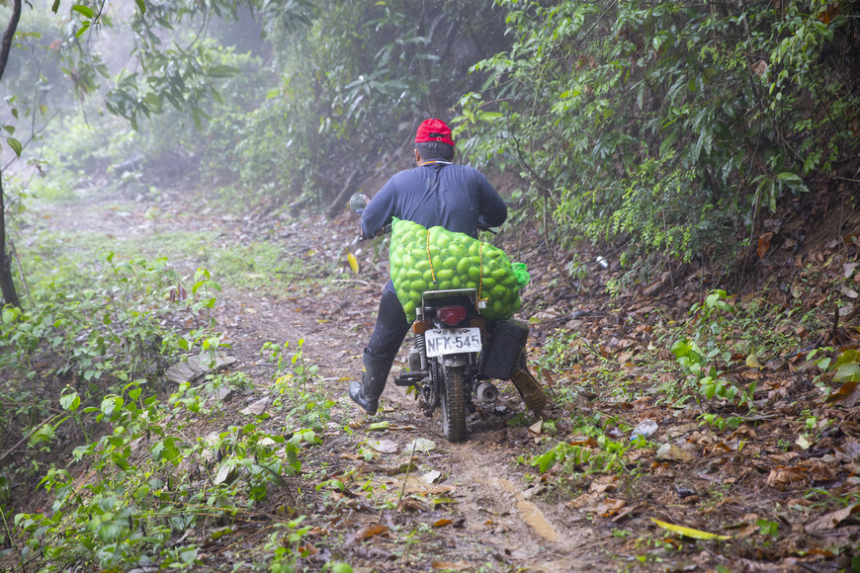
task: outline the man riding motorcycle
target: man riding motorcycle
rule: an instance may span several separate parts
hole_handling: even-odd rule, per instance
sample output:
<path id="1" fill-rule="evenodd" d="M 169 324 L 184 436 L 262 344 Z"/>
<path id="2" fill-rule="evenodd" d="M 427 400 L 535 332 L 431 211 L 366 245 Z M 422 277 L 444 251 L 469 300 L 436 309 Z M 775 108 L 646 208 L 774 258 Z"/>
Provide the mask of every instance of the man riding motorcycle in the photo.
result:
<path id="1" fill-rule="evenodd" d="M 454 164 L 455 144 L 449 127 L 439 119 L 433 118 L 423 121 L 417 131 L 414 150 L 417 167 L 394 175 L 383 187 L 362 212 L 362 233 L 367 239 L 376 236 L 394 217 L 415 222 L 425 227 L 440 226 L 452 232 L 461 232 L 477 239 L 479 226 L 488 228 L 501 225 L 507 219 L 507 206 L 486 178 L 474 168 Z M 394 288 L 393 281 L 386 283 L 380 303 L 376 325 L 363 355 L 363 370 L 361 382 L 353 382 L 349 389 L 350 398 L 370 415 L 375 414 L 393 362 L 410 326 Z M 525 367 L 524 354 L 514 381 L 521 393 L 542 391 Z"/>

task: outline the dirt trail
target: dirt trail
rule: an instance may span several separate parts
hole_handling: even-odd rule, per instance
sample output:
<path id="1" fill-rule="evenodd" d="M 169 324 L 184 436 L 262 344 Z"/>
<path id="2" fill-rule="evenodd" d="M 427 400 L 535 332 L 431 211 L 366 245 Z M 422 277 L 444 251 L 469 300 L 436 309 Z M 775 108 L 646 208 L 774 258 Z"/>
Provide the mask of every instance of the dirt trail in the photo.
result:
<path id="1" fill-rule="evenodd" d="M 531 440 L 527 428 L 506 423 L 525 409 L 512 387 L 505 388 L 496 409 L 471 416 L 469 442 L 459 445 L 448 444 L 442 435 L 438 412 L 432 420 L 424 417 L 403 390 L 388 382 L 380 415 L 370 421 L 389 421 L 392 426 L 416 428 L 369 433 L 364 415 L 345 396 L 349 382 L 360 376 L 360 355 L 372 329 L 378 297 L 386 279 L 384 268 L 359 275 L 353 283 L 347 274 L 338 285 L 346 288 L 325 293 L 306 293 L 301 286 L 280 296 L 261 296 L 225 284 L 214 311 L 220 327 L 227 334 L 236 361 L 232 369 L 246 372 L 258 384 L 255 393 L 227 404 L 233 415 L 263 395 L 272 370 L 258 355 L 264 341 L 280 343 L 304 339 L 304 358 L 316 365 L 335 405 L 334 419 L 353 420 L 356 431 L 347 436 L 341 424 L 332 423 L 326 436 L 332 456 L 361 464 L 355 451 L 368 440 L 391 439 L 401 453 L 379 455 L 375 463 L 392 467 L 409 460 L 403 446 L 418 437 L 433 440 L 438 449 L 418 461 L 418 469 L 406 485 L 429 489 L 415 479 L 430 468 L 443 474 L 435 485 L 457 502 L 415 514 L 384 512 L 359 505 L 331 529 L 341 528 L 341 541 L 333 550 L 361 571 L 420 571 L 441 568 L 492 571 L 521 569 L 550 572 L 617 570 L 619 564 L 599 558 L 599 536 L 584 522 L 567 522 L 564 508 L 544 503 L 536 494 L 541 485 L 528 483 L 524 475 L 533 468 L 515 463 L 523 445 Z M 218 231 L 218 244 L 238 244 L 253 240 L 269 240 L 283 246 L 284 253 L 311 249 L 337 258 L 339 245 L 347 244 L 353 233 L 353 221 L 337 227 L 323 220 L 306 221 L 301 227 L 277 219 L 220 217 L 189 210 L 177 199 L 165 198 L 158 208 L 173 215 L 155 222 L 146 216 L 151 203 L 104 196 L 93 203 L 78 202 L 41 207 L 36 224 L 55 231 L 77 232 L 85 231 L 104 235 L 107 248 L 111 241 L 132 240 L 143 252 L 156 233 L 172 231 Z M 408 557 L 392 558 L 398 551 L 395 539 L 356 541 L 351 536 L 359 527 L 381 519 L 386 523 L 412 528 L 425 524 L 419 543 Z M 199 264 L 191 252 L 159 252 L 184 271 L 189 273 Z M 299 500 L 299 512 L 315 512 L 313 488 L 307 501 Z M 387 479 L 389 488 L 400 487 L 403 474 Z M 427 526 L 447 518 L 452 524 L 438 529 Z"/>

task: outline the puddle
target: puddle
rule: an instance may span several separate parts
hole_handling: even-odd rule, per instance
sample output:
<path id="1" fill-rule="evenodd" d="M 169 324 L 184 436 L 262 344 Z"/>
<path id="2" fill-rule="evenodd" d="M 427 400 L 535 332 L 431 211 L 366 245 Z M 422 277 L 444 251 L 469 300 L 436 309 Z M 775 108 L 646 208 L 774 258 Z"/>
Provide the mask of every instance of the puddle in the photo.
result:
<path id="1" fill-rule="evenodd" d="M 556 531 L 544 516 L 542 512 L 532 503 L 524 499 L 522 494 L 508 479 L 491 479 L 490 483 L 516 495 L 517 498 L 516 507 L 522 519 L 541 537 L 549 541 L 557 541 L 559 536 Z"/>

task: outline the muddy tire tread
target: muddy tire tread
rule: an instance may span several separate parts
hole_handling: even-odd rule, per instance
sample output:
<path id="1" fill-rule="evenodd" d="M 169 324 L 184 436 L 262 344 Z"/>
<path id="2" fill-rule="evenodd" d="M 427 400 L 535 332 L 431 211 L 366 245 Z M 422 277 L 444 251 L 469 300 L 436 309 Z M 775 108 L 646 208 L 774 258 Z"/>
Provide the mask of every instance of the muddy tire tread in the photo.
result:
<path id="1" fill-rule="evenodd" d="M 454 443 L 465 441 L 467 437 L 465 419 L 465 383 L 463 367 L 444 367 L 444 380 L 442 392 L 442 420 L 443 432 L 447 440 Z"/>

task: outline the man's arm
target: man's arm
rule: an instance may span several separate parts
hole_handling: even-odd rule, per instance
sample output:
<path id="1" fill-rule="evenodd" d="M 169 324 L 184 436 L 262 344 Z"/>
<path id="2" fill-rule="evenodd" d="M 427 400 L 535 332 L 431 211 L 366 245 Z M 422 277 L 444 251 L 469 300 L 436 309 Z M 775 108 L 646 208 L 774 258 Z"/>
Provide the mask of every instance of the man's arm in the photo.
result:
<path id="1" fill-rule="evenodd" d="M 363 213 L 361 223 L 363 236 L 366 238 L 373 238 L 390 222 L 395 212 L 396 201 L 395 200 L 395 187 L 393 180 L 389 180 L 377 194 L 372 199 L 368 204 Z"/>
<path id="2" fill-rule="evenodd" d="M 507 217 L 507 206 L 486 178 L 478 172 L 477 173 L 480 182 L 479 187 L 479 191 L 481 199 L 481 212 L 479 218 L 479 225 L 486 227 L 497 227 L 504 223 Z"/>

